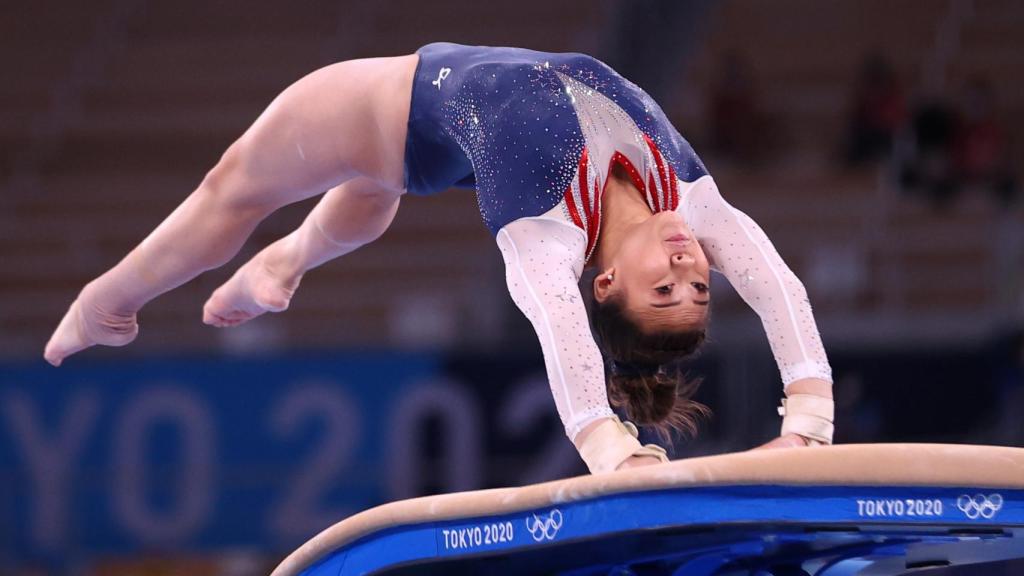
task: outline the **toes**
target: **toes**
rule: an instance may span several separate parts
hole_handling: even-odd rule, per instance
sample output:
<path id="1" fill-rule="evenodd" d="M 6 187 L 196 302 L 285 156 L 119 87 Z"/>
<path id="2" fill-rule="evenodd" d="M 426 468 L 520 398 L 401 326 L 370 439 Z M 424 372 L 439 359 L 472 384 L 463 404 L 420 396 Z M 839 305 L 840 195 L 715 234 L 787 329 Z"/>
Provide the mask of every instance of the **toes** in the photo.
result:
<path id="1" fill-rule="evenodd" d="M 265 311 L 270 312 L 281 312 L 287 310 L 293 292 L 284 288 L 271 279 L 271 280 L 255 286 L 251 293 L 252 301 L 261 313 Z"/>
<path id="2" fill-rule="evenodd" d="M 203 317 L 203 322 L 208 325 L 216 327 L 225 327 L 229 321 L 221 316 L 209 311 L 210 310 L 204 310 Z"/>
<path id="3" fill-rule="evenodd" d="M 216 289 L 205 304 L 203 310 L 203 323 L 218 327 L 233 327 L 250 320 L 267 312 L 281 312 L 288 308 L 291 295 L 291 291 L 274 284 L 274 279 L 250 274 L 253 261 L 250 261 L 223 285 Z"/>
<path id="4" fill-rule="evenodd" d="M 239 313 L 237 311 L 233 311 L 221 304 L 215 293 L 207 302 L 204 306 L 203 311 L 203 322 L 206 324 L 221 327 L 230 319 Z"/>
<path id="5" fill-rule="evenodd" d="M 279 295 L 264 295 L 261 297 L 254 298 L 254 302 L 263 309 L 270 312 L 281 312 L 287 310 L 289 303 L 289 298 Z"/>
<path id="6" fill-rule="evenodd" d="M 62 361 L 67 355 L 63 347 L 57 343 L 58 335 L 56 332 L 47 343 L 44 350 L 44 358 L 47 362 L 56 367 L 61 365 Z"/>
<path id="7" fill-rule="evenodd" d="M 204 307 L 203 312 L 203 316 L 202 320 L 204 324 L 215 326 L 218 326 L 221 319 L 216 315 L 211 312 L 208 307 Z"/>
<path id="8" fill-rule="evenodd" d="M 234 310 L 224 314 L 219 314 L 206 307 L 203 312 L 203 321 L 205 324 L 220 328 L 231 327 L 236 326 L 251 319 L 254 316 L 244 311 Z"/>
<path id="9" fill-rule="evenodd" d="M 44 351 L 44 359 L 49 363 L 55 367 L 59 367 L 63 361 L 64 355 L 63 353 L 57 350 L 48 343 Z"/>
<path id="10" fill-rule="evenodd" d="M 44 348 L 44 357 L 52 366 L 60 366 L 65 358 L 92 345 L 82 335 L 77 300 L 72 305 Z"/>

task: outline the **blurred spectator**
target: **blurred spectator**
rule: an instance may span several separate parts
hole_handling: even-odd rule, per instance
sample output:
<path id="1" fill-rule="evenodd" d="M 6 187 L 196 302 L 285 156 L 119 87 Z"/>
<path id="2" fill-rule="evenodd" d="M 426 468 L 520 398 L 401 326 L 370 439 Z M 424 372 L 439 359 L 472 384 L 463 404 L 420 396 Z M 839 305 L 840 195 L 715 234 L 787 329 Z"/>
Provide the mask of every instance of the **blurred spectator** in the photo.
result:
<path id="1" fill-rule="evenodd" d="M 974 77 L 965 88 L 960 116 L 954 141 L 953 154 L 954 174 L 961 185 L 987 187 L 1004 206 L 1013 202 L 1017 192 L 1017 186 L 1010 167 L 1009 152 L 1006 135 L 995 114 L 994 95 L 990 82 L 980 77 Z"/>
<path id="2" fill-rule="evenodd" d="M 717 76 L 713 83 L 709 100 L 710 138 L 711 149 L 717 154 L 746 163 L 762 160 L 771 143 L 770 138 L 774 132 L 769 118 L 762 110 L 759 93 L 748 61 L 735 52 L 729 52 L 717 67 Z"/>
<path id="3" fill-rule="evenodd" d="M 900 168 L 900 181 L 903 189 L 911 193 L 920 193 L 926 195 L 938 207 L 945 207 L 954 194 L 955 186 L 950 159 L 957 122 L 955 110 L 943 100 L 935 99 L 919 104 L 914 112 L 910 127 L 908 149 L 898 161 Z"/>
<path id="4" fill-rule="evenodd" d="M 1007 137 L 995 113 L 994 96 L 990 83 L 983 78 L 975 77 L 969 81 L 965 87 L 960 105 L 956 108 L 939 99 L 920 106 L 915 113 L 911 128 L 909 152 L 899 160 L 901 184 L 907 191 L 925 193 L 938 208 L 945 208 L 963 188 L 978 188 L 990 193 L 1005 207 L 1014 202 L 1018 193 L 1018 186 L 1011 167 Z"/>
<path id="5" fill-rule="evenodd" d="M 891 150 L 894 137 L 906 121 L 906 105 L 902 87 L 890 63 L 880 53 L 872 53 L 865 57 L 852 101 L 845 145 L 845 158 L 848 164 L 857 165 L 887 157 Z"/>

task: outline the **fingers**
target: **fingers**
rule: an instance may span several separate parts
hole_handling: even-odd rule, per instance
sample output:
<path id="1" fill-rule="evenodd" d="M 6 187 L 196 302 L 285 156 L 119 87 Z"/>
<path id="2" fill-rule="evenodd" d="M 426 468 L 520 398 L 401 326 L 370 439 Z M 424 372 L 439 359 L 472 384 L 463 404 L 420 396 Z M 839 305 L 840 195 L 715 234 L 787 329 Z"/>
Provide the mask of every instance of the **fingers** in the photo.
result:
<path id="1" fill-rule="evenodd" d="M 786 434 L 788 435 L 778 437 L 760 446 L 754 448 L 751 450 L 772 449 L 780 448 L 803 447 L 807 446 L 806 441 L 798 435 L 794 434 Z"/>
<path id="2" fill-rule="evenodd" d="M 778 438 L 780 447 L 804 447 L 808 446 L 807 441 L 802 437 L 796 434 L 791 433 Z"/>
<path id="3" fill-rule="evenodd" d="M 52 366 L 60 366 L 65 358 L 94 344 L 83 333 L 79 301 L 75 300 L 46 345 L 44 351 L 44 357 Z"/>
<path id="4" fill-rule="evenodd" d="M 657 457 L 649 456 L 631 456 L 620 464 L 615 470 L 623 470 L 627 469 L 660 464 L 661 462 Z"/>

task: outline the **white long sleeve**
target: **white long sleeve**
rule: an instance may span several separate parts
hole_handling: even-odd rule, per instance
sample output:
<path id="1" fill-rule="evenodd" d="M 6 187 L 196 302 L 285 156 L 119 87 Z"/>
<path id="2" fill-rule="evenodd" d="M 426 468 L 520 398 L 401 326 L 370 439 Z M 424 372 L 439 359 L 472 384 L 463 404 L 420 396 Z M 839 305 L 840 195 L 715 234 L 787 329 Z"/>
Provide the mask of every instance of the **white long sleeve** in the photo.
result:
<path id="1" fill-rule="evenodd" d="M 608 403 L 603 360 L 592 335 L 578 283 L 583 270 L 587 240 L 584 231 L 554 216 L 558 208 L 548 215 L 518 219 L 502 228 L 496 239 L 504 259 L 508 289 L 512 299 L 534 326 L 543 352 L 548 379 L 561 421 L 570 440 L 592 420 L 615 415 Z M 786 265 L 764 233 L 749 217 L 729 205 L 721 196 L 712 178 L 707 176 L 692 183 L 680 182 L 680 202 L 678 208 L 704 249 L 714 269 L 726 276 L 743 299 L 760 317 L 785 384 L 804 378 L 818 378 L 831 382 L 831 371 L 803 285 Z"/>
<path id="2" fill-rule="evenodd" d="M 680 182 L 680 201 L 678 209 L 702 246 L 713 268 L 725 276 L 743 299 L 760 317 L 785 385 L 804 378 L 818 378 L 831 382 L 831 371 L 803 284 L 787 266 L 761 228 L 747 215 L 728 204 L 722 197 L 713 179 L 708 175 L 690 183 Z"/>
<path id="3" fill-rule="evenodd" d="M 535 329 L 543 351 L 548 379 L 559 415 L 570 439 L 574 439 L 580 430 L 595 419 L 615 415 L 608 404 L 603 359 L 591 333 L 587 314 L 578 285 L 583 268 L 587 241 L 584 232 L 570 224 L 543 217 L 531 217 L 517 220 L 503 227 L 497 235 L 497 242 L 504 259 L 509 292 L 515 303 L 530 321 Z"/>

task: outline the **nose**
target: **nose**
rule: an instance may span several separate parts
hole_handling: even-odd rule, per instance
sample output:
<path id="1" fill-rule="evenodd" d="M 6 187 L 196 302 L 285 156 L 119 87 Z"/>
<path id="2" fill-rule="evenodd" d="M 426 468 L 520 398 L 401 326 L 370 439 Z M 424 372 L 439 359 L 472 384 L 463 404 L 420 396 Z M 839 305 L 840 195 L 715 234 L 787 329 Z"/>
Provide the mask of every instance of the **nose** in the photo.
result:
<path id="1" fill-rule="evenodd" d="M 695 258 L 691 255 L 685 252 L 678 252 L 671 255 L 671 261 L 674 266 L 682 266 L 684 267 L 692 265 L 695 261 Z"/>

